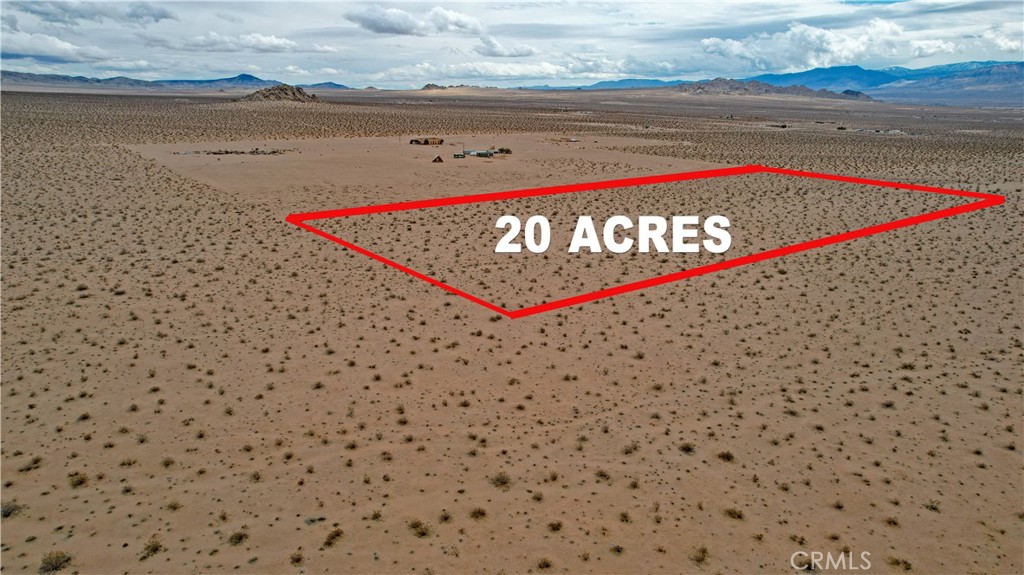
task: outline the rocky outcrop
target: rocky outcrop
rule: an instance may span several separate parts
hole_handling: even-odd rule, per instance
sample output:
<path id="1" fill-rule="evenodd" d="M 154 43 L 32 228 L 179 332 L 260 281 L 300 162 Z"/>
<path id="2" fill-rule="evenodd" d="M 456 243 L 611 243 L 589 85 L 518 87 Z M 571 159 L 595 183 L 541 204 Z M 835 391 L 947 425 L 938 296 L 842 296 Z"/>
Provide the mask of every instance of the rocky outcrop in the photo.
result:
<path id="1" fill-rule="evenodd" d="M 240 101 L 275 101 L 308 102 L 316 102 L 320 100 L 315 95 L 305 92 L 302 88 L 285 84 L 275 86 L 259 90 L 248 95 L 240 99 Z"/>

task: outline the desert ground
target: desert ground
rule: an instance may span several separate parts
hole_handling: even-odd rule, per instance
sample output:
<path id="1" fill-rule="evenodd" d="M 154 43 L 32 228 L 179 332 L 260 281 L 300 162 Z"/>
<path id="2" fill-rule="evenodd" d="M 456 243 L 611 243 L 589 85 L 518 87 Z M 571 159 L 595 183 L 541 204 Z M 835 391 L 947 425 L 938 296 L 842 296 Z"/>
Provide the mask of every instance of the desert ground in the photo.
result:
<path id="1" fill-rule="evenodd" d="M 9 573 L 783 573 L 795 551 L 870 555 L 870 573 L 1019 573 L 1024 571 L 1024 345 L 1021 264 L 1024 112 L 773 97 L 687 96 L 655 91 L 560 93 L 459 89 L 440 92 L 339 92 L 315 104 L 231 102 L 227 97 L 2 93 L 2 114 L 2 564 Z M 285 222 L 288 214 L 748 164 L 756 164 L 1005 195 L 1001 206 L 514 320 Z M 719 181 L 687 182 L 326 220 L 317 226 L 512 309 L 963 203 L 961 198 L 753 173 Z M 734 245 L 727 254 L 567 254 L 570 223 L 582 214 L 728 214 Z M 549 214 L 555 232 L 549 253 L 494 254 L 501 214 Z M 496 158 L 452 158 L 463 148 L 511 147 Z M 441 146 L 412 146 L 417 136 L 445 137 Z"/>

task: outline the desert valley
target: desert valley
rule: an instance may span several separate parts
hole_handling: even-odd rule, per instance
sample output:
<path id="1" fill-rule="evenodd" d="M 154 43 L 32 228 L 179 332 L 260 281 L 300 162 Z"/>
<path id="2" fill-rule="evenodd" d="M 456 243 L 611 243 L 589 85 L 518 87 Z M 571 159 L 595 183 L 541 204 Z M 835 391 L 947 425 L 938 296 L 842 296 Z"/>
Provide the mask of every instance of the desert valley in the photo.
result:
<path id="1" fill-rule="evenodd" d="M 453 88 L 423 91 L 327 91 L 316 102 L 234 101 L 238 96 L 2 92 L 2 569 L 8 573 L 623 573 L 781 573 L 799 550 L 870 559 L 870 573 L 1018 573 L 1024 569 L 1022 236 L 1022 110 L 970 109 L 790 95 L 693 94 L 670 90 L 542 91 Z M 738 166 L 750 164 L 1002 195 L 1002 205 L 513 320 L 291 224 L 289 214 Z M 965 203 L 964 198 L 767 174 L 751 175 L 322 220 L 316 226 L 502 307 L 516 309 Z M 728 254 L 568 253 L 572 225 L 580 215 L 728 214 L 733 243 Z M 498 216 L 548 214 L 554 247 L 546 253 L 495 254 Z M 458 158 L 463 151 L 504 148 L 512 153 Z M 444 138 L 440 145 L 410 145 L 420 136 Z"/>

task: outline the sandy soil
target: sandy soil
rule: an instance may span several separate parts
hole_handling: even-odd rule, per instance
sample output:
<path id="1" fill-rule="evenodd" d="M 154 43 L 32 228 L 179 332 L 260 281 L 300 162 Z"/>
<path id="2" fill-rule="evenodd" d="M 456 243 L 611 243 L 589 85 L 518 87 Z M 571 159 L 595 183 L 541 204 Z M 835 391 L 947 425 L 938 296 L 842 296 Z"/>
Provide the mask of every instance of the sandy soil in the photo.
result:
<path id="1" fill-rule="evenodd" d="M 2 94 L 2 561 L 6 572 L 154 573 L 495 572 L 785 572 L 795 551 L 870 553 L 871 573 L 1016 573 L 1024 570 L 1021 275 L 1021 113 L 785 99 L 459 92 L 448 94 L 355 92 L 312 105 L 230 103 L 222 99 L 7 93 Z M 514 321 L 285 223 L 289 213 L 751 163 L 1005 194 L 1003 206 Z M 528 304 L 575 290 L 679 268 L 671 256 L 495 258 L 494 210 L 724 212 L 734 220 L 736 251 L 955 204 L 950 198 L 749 177 L 729 185 L 666 186 L 502 205 L 324 223 L 499 298 Z M 495 160 L 450 158 L 463 140 L 467 147 L 510 146 L 514 154 Z M 203 150 L 283 149 L 278 155 L 206 155 Z M 441 147 L 409 146 L 409 137 L 446 137 Z"/>

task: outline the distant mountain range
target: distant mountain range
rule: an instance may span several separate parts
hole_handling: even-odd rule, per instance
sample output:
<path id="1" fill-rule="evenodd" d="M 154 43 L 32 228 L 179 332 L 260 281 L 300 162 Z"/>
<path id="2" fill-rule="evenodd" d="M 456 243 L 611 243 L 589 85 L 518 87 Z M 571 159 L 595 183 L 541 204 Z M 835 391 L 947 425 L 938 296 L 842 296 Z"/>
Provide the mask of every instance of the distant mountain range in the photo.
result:
<path id="1" fill-rule="evenodd" d="M 1024 107 L 1024 62 L 975 61 L 941 65 L 918 69 L 895 67 L 876 70 L 865 69 L 859 66 L 843 66 L 820 68 L 789 74 L 766 74 L 739 80 L 743 82 L 753 81 L 779 87 L 803 87 L 840 93 L 847 91 L 861 92 L 875 99 L 897 102 L 950 105 Z M 627 89 L 698 85 L 719 80 L 702 80 L 697 82 L 636 79 L 626 79 L 609 82 L 600 82 L 586 86 L 530 86 L 523 89 L 548 90 L 594 90 Z M 758 91 L 756 87 L 743 88 L 735 85 L 728 88 L 732 93 Z M 695 93 L 712 93 L 708 89 Z M 726 89 L 720 86 L 714 90 Z"/>
<path id="2" fill-rule="evenodd" d="M 863 90 L 900 80 L 897 76 L 881 71 L 864 69 L 858 66 L 839 66 L 828 68 L 817 68 L 798 73 L 784 74 L 765 74 L 746 79 L 776 86 L 794 86 L 801 85 L 813 89 L 824 89 L 833 91 L 852 90 Z"/>
<path id="3" fill-rule="evenodd" d="M 896 82 L 873 87 L 864 91 L 878 99 L 910 103 L 1024 108 L 1024 63 L 1005 63 L 991 66 L 954 72 L 941 76 L 920 77 L 912 79 L 904 78 Z"/>
<path id="4" fill-rule="evenodd" d="M 310 84 L 301 84 L 297 86 L 307 89 L 322 90 L 349 90 L 354 88 L 333 82 L 320 82 L 322 83 Z"/>
<path id="5" fill-rule="evenodd" d="M 52 74 L 38 74 L 4 71 L 0 71 L 0 82 L 24 86 L 34 86 L 73 89 L 105 88 L 114 89 L 173 90 L 217 91 L 222 90 L 254 90 L 276 86 L 284 83 L 274 80 L 265 80 L 249 74 L 240 74 L 235 77 L 203 80 L 166 80 L 150 81 L 121 77 L 103 79 Z M 316 90 L 347 90 L 352 88 L 332 82 L 323 82 L 315 84 L 299 84 L 300 88 Z"/>
<path id="6" fill-rule="evenodd" d="M 871 100 L 872 98 L 859 91 L 847 89 L 839 92 L 823 89 L 814 90 L 803 85 L 787 86 L 777 86 L 754 80 L 734 80 L 722 78 L 717 78 L 713 80 L 682 84 L 675 86 L 674 90 L 683 93 L 698 95 L 788 95 L 821 98 L 861 100 Z"/>
<path id="7" fill-rule="evenodd" d="M 690 89 L 686 87 L 719 82 L 723 79 L 694 81 L 680 80 L 662 80 L 635 78 L 600 82 L 586 86 L 528 86 L 520 89 L 546 90 L 678 89 L 689 93 L 766 93 L 764 85 L 786 88 L 806 87 L 807 91 L 795 90 L 803 95 L 863 99 L 863 95 L 879 100 L 904 103 L 1024 108 L 1024 62 L 972 61 L 915 69 L 892 67 L 876 70 L 865 69 L 859 66 L 841 66 L 813 69 L 791 74 L 766 74 L 738 80 L 730 80 L 733 84 Z M 35 74 L 1 71 L 0 83 L 18 87 L 69 90 L 110 90 L 125 89 L 181 92 L 258 90 L 282 83 L 246 74 L 226 78 L 203 80 L 170 80 L 148 81 L 122 77 L 102 79 L 50 74 Z M 299 84 L 302 88 L 316 91 L 347 90 L 352 88 L 331 81 L 314 84 Z M 442 89 L 440 85 L 428 84 L 425 88 Z M 836 96 L 820 93 L 821 89 L 833 92 Z M 759 84 L 743 86 L 742 82 L 755 82 Z M 771 93 L 795 93 L 791 90 Z"/>
<path id="8" fill-rule="evenodd" d="M 750 79 L 778 86 L 805 86 L 816 89 L 838 90 L 858 90 L 874 98 L 888 101 L 929 104 L 1024 107 L 1024 63 L 1020 62 L 969 62 L 914 69 L 895 67 L 878 70 L 869 70 L 856 66 L 821 68 L 790 74 L 769 74 L 755 77 Z"/>
<path id="9" fill-rule="evenodd" d="M 917 69 L 911 69 L 903 67 L 894 67 L 884 68 L 880 71 L 905 79 L 922 79 L 920 78 L 939 76 L 945 74 L 956 74 L 969 71 L 996 66 L 1018 64 L 1017 62 L 990 61 L 972 61 L 934 66 Z"/>

